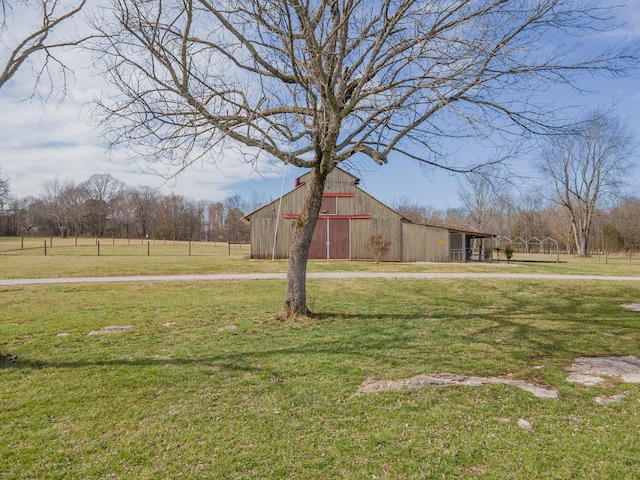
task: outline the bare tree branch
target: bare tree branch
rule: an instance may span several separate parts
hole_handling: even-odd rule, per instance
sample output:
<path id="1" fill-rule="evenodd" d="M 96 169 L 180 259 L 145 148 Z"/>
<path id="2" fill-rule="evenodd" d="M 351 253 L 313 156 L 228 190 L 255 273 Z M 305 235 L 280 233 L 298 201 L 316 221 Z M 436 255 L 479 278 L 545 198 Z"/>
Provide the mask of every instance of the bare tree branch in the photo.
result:
<path id="1" fill-rule="evenodd" d="M 52 33 L 60 31 L 75 16 L 85 7 L 87 0 L 78 0 L 65 8 L 64 3 L 54 0 L 39 0 L 35 2 L 28 0 L 10 5 L 4 0 L 0 0 L 0 14 L 2 18 L 0 32 L 2 43 L 9 44 L 0 66 L 0 90 L 22 68 L 26 62 L 40 55 L 39 64 L 35 67 L 34 90 L 47 76 L 50 92 L 54 89 L 54 83 L 51 64 L 56 64 L 62 73 L 63 92 L 67 84 L 67 76 L 71 70 L 56 55 L 56 50 L 77 46 L 87 40 L 90 36 L 67 38 L 51 39 Z M 16 7 L 22 6 L 28 11 L 35 6 L 31 4 L 37 4 L 40 24 L 14 41 L 10 26 L 15 25 L 18 20 L 16 16 L 20 14 Z"/>
<path id="2" fill-rule="evenodd" d="M 561 115 L 545 96 L 551 84 L 574 86 L 581 74 L 623 75 L 638 66 L 638 48 L 618 48 L 582 58 L 575 53 L 581 37 L 612 29 L 610 10 L 593 0 L 501 0 L 429 2 L 410 0 L 113 0 L 95 24 L 104 41 L 94 45 L 106 76 L 120 93 L 98 100 L 96 112 L 112 145 L 136 145 L 136 153 L 154 161 L 162 161 L 179 172 L 195 161 L 220 159 L 230 147 L 240 148 L 250 163 L 266 157 L 313 170 L 304 210 L 295 226 L 289 271 L 306 272 L 306 256 L 318 213 L 326 176 L 338 164 L 363 155 L 382 165 L 393 155 L 459 173 L 478 170 L 472 162 L 446 158 L 438 143 L 449 138 L 498 136 L 508 141 L 527 135 L 551 133 L 562 125 Z"/>

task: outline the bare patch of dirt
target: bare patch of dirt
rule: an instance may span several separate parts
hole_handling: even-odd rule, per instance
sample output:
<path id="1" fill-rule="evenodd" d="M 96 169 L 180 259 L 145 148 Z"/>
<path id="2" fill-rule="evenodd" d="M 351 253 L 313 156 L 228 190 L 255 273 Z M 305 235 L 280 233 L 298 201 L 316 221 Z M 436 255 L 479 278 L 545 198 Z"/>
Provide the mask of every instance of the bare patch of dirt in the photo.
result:
<path id="1" fill-rule="evenodd" d="M 503 384 L 512 386 L 519 388 L 528 392 L 539 398 L 558 398 L 558 391 L 551 388 L 542 387 L 526 381 L 500 377 L 481 377 L 450 374 L 431 374 L 427 375 L 420 375 L 402 380 L 376 380 L 369 378 L 359 386 L 354 396 L 370 393 L 375 393 L 385 391 L 400 390 L 404 388 L 414 389 L 417 388 L 424 388 L 432 386 L 453 386 L 457 385 L 472 386 L 478 386 L 490 384 Z"/>
<path id="2" fill-rule="evenodd" d="M 89 332 L 88 335 L 111 334 L 120 333 L 135 328 L 131 324 L 126 326 L 108 326 L 103 328 L 99 330 Z"/>
<path id="3" fill-rule="evenodd" d="M 589 386 L 600 385 L 605 383 L 609 380 L 620 380 L 626 383 L 640 383 L 640 360 L 633 356 L 617 356 L 615 357 L 586 357 L 576 358 L 575 363 L 564 369 L 570 373 L 567 379 L 568 382 Z"/>

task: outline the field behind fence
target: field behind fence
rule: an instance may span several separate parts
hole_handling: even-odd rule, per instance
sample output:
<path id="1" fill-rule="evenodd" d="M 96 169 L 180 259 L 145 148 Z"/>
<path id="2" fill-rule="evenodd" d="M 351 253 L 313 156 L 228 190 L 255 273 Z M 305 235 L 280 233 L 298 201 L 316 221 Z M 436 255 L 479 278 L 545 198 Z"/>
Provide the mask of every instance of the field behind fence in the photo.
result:
<path id="1" fill-rule="evenodd" d="M 50 237 L 0 237 L 0 254 L 7 255 L 12 255 L 99 256 L 209 256 L 250 255 L 250 247 L 249 243 L 207 242 L 185 240 L 163 239 L 137 239 L 76 237 L 72 238 Z"/>
<path id="2" fill-rule="evenodd" d="M 288 260 L 250 260 L 250 245 L 218 242 L 197 242 L 188 240 L 95 238 L 25 237 L 0 237 L 0 278 L 12 279 L 21 278 L 96 276 L 238 273 L 286 273 Z M 509 264 L 503 255 L 489 263 L 475 261 L 466 263 L 413 263 L 383 262 L 331 260 L 310 260 L 307 267 L 309 272 L 340 271 L 429 272 L 523 273 L 585 275 L 627 275 L 636 276 L 640 274 L 640 254 L 613 254 L 595 253 L 587 259 L 565 254 L 516 253 Z"/>

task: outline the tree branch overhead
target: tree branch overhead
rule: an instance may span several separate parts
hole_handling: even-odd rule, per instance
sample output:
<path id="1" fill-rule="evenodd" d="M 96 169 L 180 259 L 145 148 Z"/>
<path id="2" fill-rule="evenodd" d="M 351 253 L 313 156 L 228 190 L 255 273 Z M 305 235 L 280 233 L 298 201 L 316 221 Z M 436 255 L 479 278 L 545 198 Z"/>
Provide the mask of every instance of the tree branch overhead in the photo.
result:
<path id="1" fill-rule="evenodd" d="M 510 0 L 431 2 L 412 0 L 251 0 L 229 1 L 195 0 L 113 0 L 98 27 L 109 42 L 95 47 L 103 53 L 105 73 L 122 95 L 97 104 L 109 137 L 116 142 L 135 143 L 148 158 L 162 159 L 181 170 L 196 158 L 218 159 L 229 144 L 245 148 L 254 163 L 260 155 L 312 170 L 319 185 L 309 190 L 321 196 L 324 180 L 333 167 L 356 156 L 366 156 L 380 165 L 399 157 L 456 171 L 473 171 L 474 165 L 444 161 L 437 151 L 440 138 L 498 134 L 506 138 L 549 133 L 562 126 L 556 107 L 544 102 L 541 94 L 552 84 L 572 85 L 579 75 L 601 73 L 618 76 L 638 66 L 638 48 L 630 47 L 578 59 L 573 50 L 581 35 L 611 29 L 609 12 L 595 1 L 559 0 Z M 297 222 L 295 236 L 301 242 L 302 272 L 306 267 L 305 245 L 311 237 L 320 204 L 316 198 L 308 198 L 309 214 Z M 292 309 L 307 309 L 298 302 Z"/>

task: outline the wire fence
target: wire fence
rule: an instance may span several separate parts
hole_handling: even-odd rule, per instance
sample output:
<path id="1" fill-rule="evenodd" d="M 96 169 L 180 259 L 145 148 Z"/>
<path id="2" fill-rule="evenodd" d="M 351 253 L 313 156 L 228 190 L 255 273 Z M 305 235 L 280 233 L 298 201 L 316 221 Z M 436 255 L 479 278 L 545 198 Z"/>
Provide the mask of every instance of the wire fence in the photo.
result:
<path id="1" fill-rule="evenodd" d="M 210 242 L 194 241 L 187 239 L 136 239 L 85 237 L 64 238 L 60 237 L 0 237 L 0 255 L 19 255 L 94 256 L 217 256 L 250 255 L 250 244 L 238 242 Z"/>
<path id="2" fill-rule="evenodd" d="M 564 263 L 582 260 L 577 254 L 557 253 L 553 251 L 544 253 L 536 252 L 530 252 L 514 251 L 511 260 L 513 262 L 542 262 L 547 263 L 552 262 L 556 263 L 559 262 Z M 631 250 L 623 252 L 609 252 L 605 250 L 597 250 L 590 253 L 588 260 L 591 262 L 605 264 L 640 264 L 640 251 L 635 251 Z M 494 256 L 494 260 L 502 261 L 506 262 L 507 260 L 504 250 Z"/>

